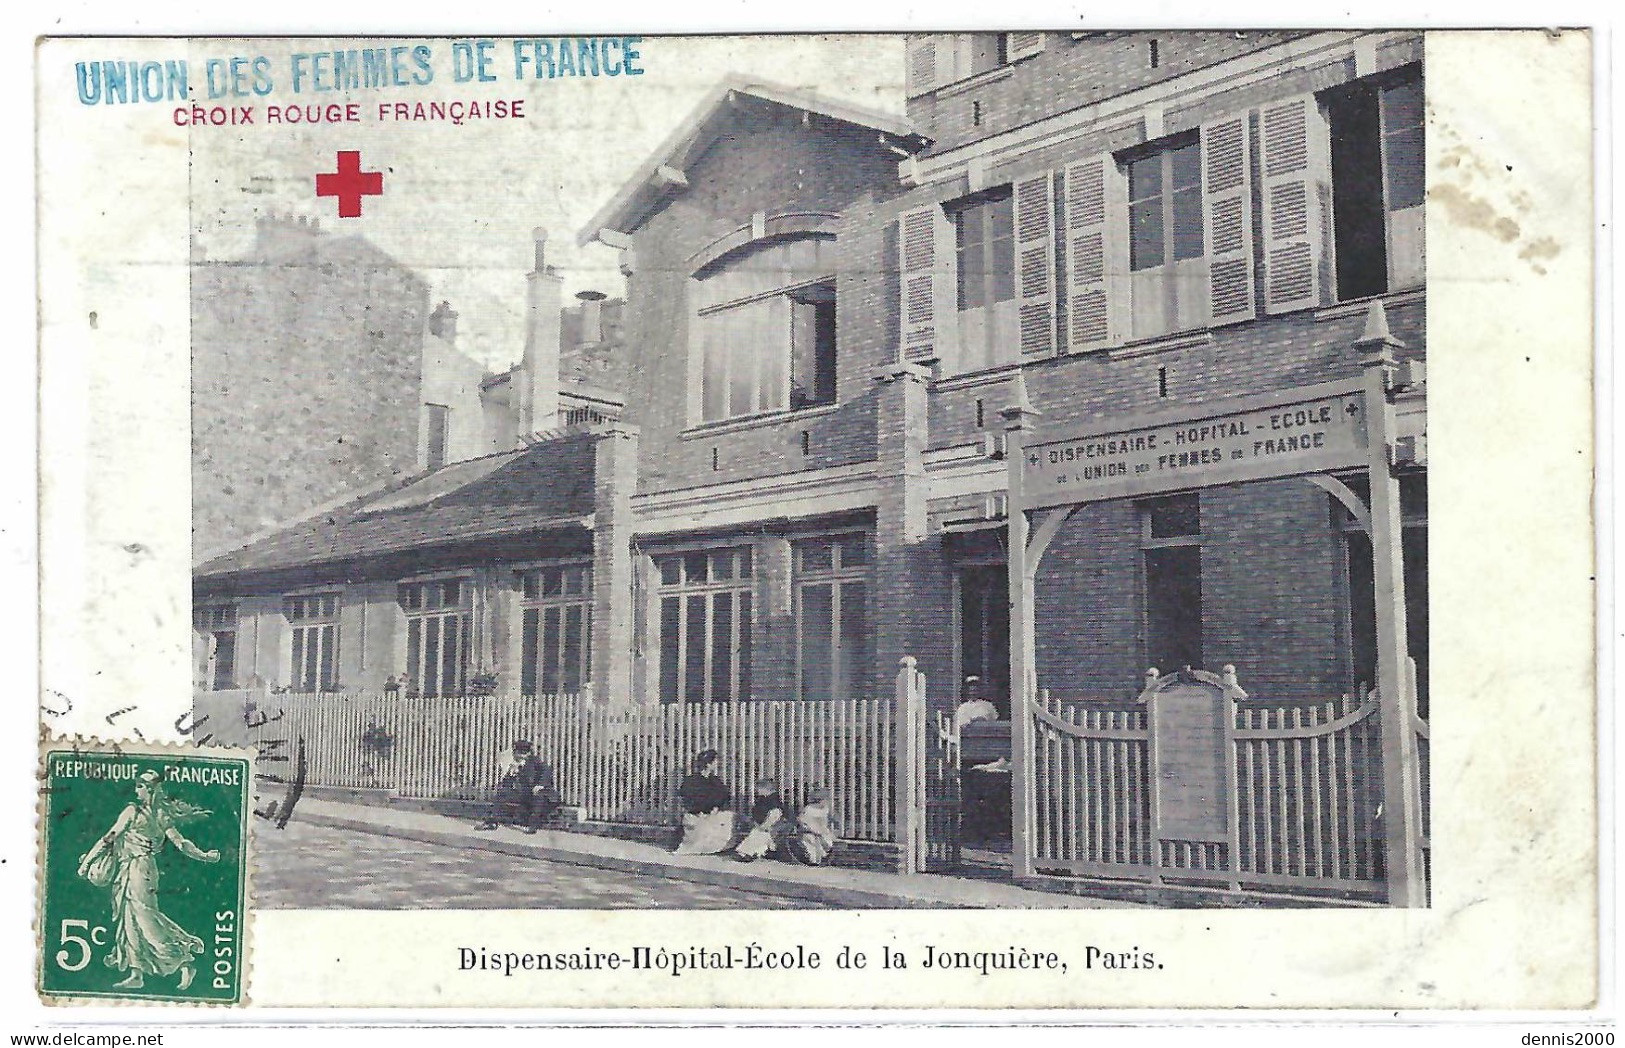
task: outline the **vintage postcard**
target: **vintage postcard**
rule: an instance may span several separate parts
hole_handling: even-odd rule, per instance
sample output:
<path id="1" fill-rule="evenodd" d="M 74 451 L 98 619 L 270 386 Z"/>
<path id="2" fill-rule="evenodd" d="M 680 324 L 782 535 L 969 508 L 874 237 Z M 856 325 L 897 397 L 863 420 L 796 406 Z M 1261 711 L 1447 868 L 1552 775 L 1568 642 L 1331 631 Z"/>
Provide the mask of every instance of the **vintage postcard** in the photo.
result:
<path id="1" fill-rule="evenodd" d="M 53 748 L 45 759 L 41 994 L 325 1007 L 1587 1008 L 1598 996 L 1595 684 L 1593 662 L 1590 38 L 1584 32 L 985 30 L 887 35 L 45 39 L 39 43 L 43 722 L 52 735 L 118 737 L 122 750 Z"/>

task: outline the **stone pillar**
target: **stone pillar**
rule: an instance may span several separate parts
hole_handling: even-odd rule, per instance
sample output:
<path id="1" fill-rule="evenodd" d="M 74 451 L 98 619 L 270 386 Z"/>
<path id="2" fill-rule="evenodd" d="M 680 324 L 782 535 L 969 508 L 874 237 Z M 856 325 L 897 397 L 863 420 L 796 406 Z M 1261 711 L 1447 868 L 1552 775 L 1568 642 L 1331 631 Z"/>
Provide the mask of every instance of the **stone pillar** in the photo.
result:
<path id="1" fill-rule="evenodd" d="M 876 507 L 874 595 L 871 601 L 874 641 L 873 696 L 891 695 L 901 658 L 912 655 L 927 678 L 927 694 L 934 705 L 953 700 L 950 677 L 952 646 L 943 622 L 949 614 L 947 577 L 939 537 L 929 534 L 924 456 L 929 434 L 927 393 L 930 372 L 918 365 L 898 362 L 882 367 L 874 376 L 880 384 L 877 408 L 877 451 L 879 490 Z"/>
<path id="2" fill-rule="evenodd" d="M 626 703 L 632 701 L 633 624 L 634 620 L 632 542 L 635 530 L 630 500 L 637 483 L 638 430 L 635 426 L 620 422 L 603 423 L 596 431 L 593 581 L 593 608 L 591 669 L 595 700 Z"/>

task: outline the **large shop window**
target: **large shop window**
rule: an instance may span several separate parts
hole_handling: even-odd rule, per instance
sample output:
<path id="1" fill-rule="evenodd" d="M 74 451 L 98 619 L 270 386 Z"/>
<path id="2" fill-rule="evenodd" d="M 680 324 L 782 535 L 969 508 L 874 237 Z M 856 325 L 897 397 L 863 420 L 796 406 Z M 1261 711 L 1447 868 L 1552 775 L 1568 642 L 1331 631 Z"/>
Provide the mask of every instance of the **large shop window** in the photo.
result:
<path id="1" fill-rule="evenodd" d="M 867 538 L 861 534 L 806 539 L 795 544 L 797 647 L 800 698 L 814 700 L 848 699 L 867 696 L 872 667 L 869 639 L 867 598 L 870 558 Z"/>
<path id="2" fill-rule="evenodd" d="M 462 695 L 466 685 L 470 645 L 470 587 L 462 578 L 402 583 L 398 590 L 398 601 L 407 618 L 407 692 L 429 697 Z"/>
<path id="3" fill-rule="evenodd" d="M 834 238 L 820 236 L 789 239 L 735 253 L 694 280 L 692 291 L 696 308 L 693 358 L 698 369 L 699 419 L 705 422 L 830 403 L 835 399 L 836 337 Z"/>
<path id="4" fill-rule="evenodd" d="M 751 697 L 752 555 L 748 546 L 728 549 L 690 552 L 656 557 L 660 611 L 660 701 L 672 703 L 727 702 Z"/>
<path id="5" fill-rule="evenodd" d="M 1330 129 L 1337 291 L 1339 299 L 1351 299 L 1422 285 L 1424 274 L 1425 109 L 1423 80 L 1419 66 L 1409 67 L 1392 77 L 1364 80 L 1329 91 L 1323 96 Z"/>
<path id="6" fill-rule="evenodd" d="M 958 370 L 973 371 L 1013 361 L 1017 355 L 1018 334 L 1015 287 L 1013 202 L 1009 186 L 985 196 L 971 199 L 951 212 L 955 231 L 956 288 L 961 354 Z"/>
<path id="7" fill-rule="evenodd" d="M 232 604 L 198 606 L 193 612 L 194 629 L 207 643 L 207 657 L 203 686 L 209 690 L 222 690 L 235 688 L 235 656 L 237 625 L 237 607 Z"/>
<path id="8" fill-rule="evenodd" d="M 1202 668 L 1202 608 L 1200 507 L 1198 494 L 1189 493 L 1146 500 L 1140 504 L 1144 569 L 1146 663 L 1166 673 L 1187 667 Z"/>
<path id="9" fill-rule="evenodd" d="M 339 597 L 336 593 L 293 595 L 284 599 L 283 612 L 291 627 L 291 663 L 289 684 L 292 691 L 308 693 L 336 690 L 338 686 Z"/>
<path id="10" fill-rule="evenodd" d="M 1201 154 L 1199 139 L 1193 134 L 1177 138 L 1159 150 L 1128 161 L 1131 290 L 1133 335 L 1140 338 L 1200 327 L 1207 323 L 1207 268 L 1204 248 Z"/>
<path id="11" fill-rule="evenodd" d="M 579 694 L 589 677 L 592 618 L 591 567 L 584 565 L 546 566 L 521 574 L 522 661 L 521 666 L 521 692 L 526 695 Z"/>

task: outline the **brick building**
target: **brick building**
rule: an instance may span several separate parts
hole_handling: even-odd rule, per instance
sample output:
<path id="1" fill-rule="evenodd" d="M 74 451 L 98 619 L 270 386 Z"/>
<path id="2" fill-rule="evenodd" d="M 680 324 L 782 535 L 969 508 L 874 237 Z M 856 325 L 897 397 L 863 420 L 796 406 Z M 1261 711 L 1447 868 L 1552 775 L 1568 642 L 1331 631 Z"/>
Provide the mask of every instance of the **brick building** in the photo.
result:
<path id="1" fill-rule="evenodd" d="M 303 218 L 269 216 L 259 219 L 254 246 L 244 261 L 193 260 L 192 274 L 194 543 L 201 580 L 229 570 L 237 588 L 231 601 L 200 603 L 194 614 L 199 679 L 214 690 L 249 682 L 334 687 L 342 681 L 381 686 L 388 673 L 367 673 L 366 644 L 346 647 L 351 663 L 336 661 L 338 611 L 326 631 L 286 625 L 285 608 L 337 609 L 332 600 L 286 602 L 263 589 L 333 577 L 330 572 L 288 562 L 357 552 L 352 543 L 321 538 L 361 500 L 402 510 L 386 529 L 366 532 L 387 553 L 435 538 L 439 517 L 413 514 L 421 479 L 437 497 L 473 477 L 497 487 L 495 519 L 474 533 L 511 535 L 506 514 L 538 513 L 552 503 L 516 501 L 511 490 L 517 476 L 537 484 L 536 464 L 555 452 L 517 453 L 566 426 L 616 417 L 626 367 L 620 332 L 622 302 L 589 292 L 572 308 L 560 302 L 562 282 L 542 261 L 546 234 L 536 232 L 536 269 L 527 276 L 526 344 L 520 363 L 494 375 L 458 343 L 458 313 L 444 300 L 431 310 L 428 284 L 360 236 L 333 236 Z M 478 492 L 462 491 L 450 504 L 468 505 Z M 251 574 L 274 565 L 293 573 Z M 260 614 L 275 618 L 277 628 L 267 632 Z"/>
<path id="2" fill-rule="evenodd" d="M 268 679 L 294 684 L 311 626 L 332 625 L 343 684 L 369 688 L 404 671 L 412 688 L 457 691 L 476 675 L 501 692 L 568 690 L 591 681 L 597 696 L 650 703 L 885 695 L 902 655 L 916 656 L 941 704 L 979 694 L 1010 715 L 1002 411 L 1028 397 L 1043 426 L 1062 430 L 1359 375 L 1357 341 L 1375 331 L 1414 364 L 1424 360 L 1422 50 L 1419 33 L 1009 33 L 909 37 L 906 114 L 886 114 L 743 79 L 722 84 L 581 230 L 581 238 L 620 249 L 628 299 L 612 321 L 628 357 L 599 371 L 626 393 L 624 417 L 606 422 L 581 401 L 583 426 L 517 451 L 432 473 L 200 569 L 196 599 L 243 624 L 252 600 Z M 1137 692 L 1146 666 L 1232 666 L 1253 695 L 1294 700 L 1347 694 L 1374 677 L 1370 546 L 1359 523 L 1325 490 L 1297 479 L 1191 489 L 1089 504 L 1057 534 L 1036 590 L 1038 678 L 1071 697 L 1121 698 Z M 1404 482 L 1411 648 L 1426 688 L 1425 433 L 1421 384 L 1400 399 L 1400 426 L 1418 452 Z M 486 394 L 533 413 L 550 397 L 533 370 L 485 380 Z M 607 308 L 589 299 L 569 323 L 603 332 Z M 478 512 L 428 519 L 455 506 L 502 506 L 500 534 Z M 540 243 L 532 293 L 546 278 Z"/>

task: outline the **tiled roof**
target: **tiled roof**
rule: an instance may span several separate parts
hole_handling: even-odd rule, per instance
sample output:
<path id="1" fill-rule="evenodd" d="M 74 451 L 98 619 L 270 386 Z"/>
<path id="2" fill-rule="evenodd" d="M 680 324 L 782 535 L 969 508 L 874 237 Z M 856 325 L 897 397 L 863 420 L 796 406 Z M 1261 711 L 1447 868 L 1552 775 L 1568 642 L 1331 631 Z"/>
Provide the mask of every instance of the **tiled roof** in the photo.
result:
<path id="1" fill-rule="evenodd" d="M 194 571 L 196 580 L 362 559 L 475 540 L 570 526 L 593 512 L 595 437 L 578 431 L 525 449 L 454 464 L 421 474 L 285 528 L 246 547 L 208 560 Z"/>

